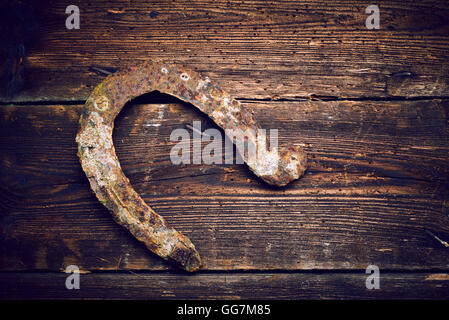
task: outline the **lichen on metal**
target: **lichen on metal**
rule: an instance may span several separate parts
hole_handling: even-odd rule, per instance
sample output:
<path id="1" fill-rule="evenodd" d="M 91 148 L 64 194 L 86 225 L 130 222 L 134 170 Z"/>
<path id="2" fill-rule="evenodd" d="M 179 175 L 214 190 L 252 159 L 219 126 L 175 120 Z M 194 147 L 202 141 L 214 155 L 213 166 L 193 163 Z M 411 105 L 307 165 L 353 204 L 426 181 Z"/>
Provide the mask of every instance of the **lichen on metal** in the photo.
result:
<path id="1" fill-rule="evenodd" d="M 187 271 L 196 271 L 202 266 L 201 258 L 190 239 L 181 233 L 168 226 L 165 220 L 148 206 L 132 187 L 128 179 L 123 173 L 113 145 L 112 135 L 115 119 L 126 102 L 145 93 L 157 90 L 171 95 L 190 103 L 209 116 L 219 126 L 226 130 L 254 130 L 260 129 L 252 114 L 245 109 L 240 102 L 234 99 L 208 78 L 179 65 L 149 61 L 133 67 L 121 70 L 109 76 L 95 88 L 87 100 L 85 109 L 80 118 L 80 125 L 76 140 L 78 144 L 78 154 L 82 167 L 88 178 L 91 187 L 99 200 L 111 213 L 117 223 L 125 227 L 139 240 L 145 243 L 148 249 L 165 259 L 173 262 Z M 283 186 L 303 175 L 307 163 L 305 153 L 299 146 L 288 148 L 280 148 L 274 151 L 266 150 L 264 154 L 256 159 L 244 159 L 250 169 L 263 180 L 272 185 Z M 262 140 L 266 144 L 266 136 L 250 135 L 247 142 L 257 147 Z"/>

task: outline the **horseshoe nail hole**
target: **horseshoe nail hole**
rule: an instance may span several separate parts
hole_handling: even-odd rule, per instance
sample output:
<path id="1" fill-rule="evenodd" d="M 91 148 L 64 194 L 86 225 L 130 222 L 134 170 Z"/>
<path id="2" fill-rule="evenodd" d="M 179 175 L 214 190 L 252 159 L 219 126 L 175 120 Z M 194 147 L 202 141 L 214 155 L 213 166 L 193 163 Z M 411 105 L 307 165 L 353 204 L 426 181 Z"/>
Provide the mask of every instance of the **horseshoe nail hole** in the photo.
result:
<path id="1" fill-rule="evenodd" d="M 102 96 L 101 96 L 94 100 L 93 103 L 94 107 L 98 110 L 101 111 L 105 111 L 109 106 L 109 101 L 106 97 Z"/>
<path id="2" fill-rule="evenodd" d="M 183 72 L 180 76 L 181 79 L 185 81 L 189 80 L 190 78 L 188 74 L 184 73 Z"/>

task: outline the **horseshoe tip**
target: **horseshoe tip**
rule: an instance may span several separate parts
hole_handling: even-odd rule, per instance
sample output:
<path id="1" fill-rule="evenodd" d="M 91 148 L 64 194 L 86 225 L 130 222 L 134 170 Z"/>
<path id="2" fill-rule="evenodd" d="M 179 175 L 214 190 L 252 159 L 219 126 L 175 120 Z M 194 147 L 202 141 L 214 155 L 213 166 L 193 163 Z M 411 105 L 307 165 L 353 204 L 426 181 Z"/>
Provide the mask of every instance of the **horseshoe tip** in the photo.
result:
<path id="1" fill-rule="evenodd" d="M 199 254 L 194 247 L 187 248 L 187 247 L 182 246 L 175 249 L 167 258 L 172 261 L 180 267 L 185 270 L 189 272 L 193 272 L 197 271 L 201 268 L 202 264 L 201 258 Z"/>
<path id="2" fill-rule="evenodd" d="M 274 174 L 266 175 L 258 175 L 262 180 L 271 185 L 278 187 L 283 187 L 287 185 L 291 182 L 300 178 L 303 176 L 307 167 L 307 156 L 305 152 L 301 147 L 297 146 L 287 147 L 281 147 L 279 150 L 279 161 L 276 172 Z"/>
<path id="3" fill-rule="evenodd" d="M 193 272 L 197 271 L 201 268 L 202 264 L 202 262 L 199 254 L 197 251 L 193 251 L 186 263 L 185 267 L 184 265 L 185 270 L 189 272 Z"/>

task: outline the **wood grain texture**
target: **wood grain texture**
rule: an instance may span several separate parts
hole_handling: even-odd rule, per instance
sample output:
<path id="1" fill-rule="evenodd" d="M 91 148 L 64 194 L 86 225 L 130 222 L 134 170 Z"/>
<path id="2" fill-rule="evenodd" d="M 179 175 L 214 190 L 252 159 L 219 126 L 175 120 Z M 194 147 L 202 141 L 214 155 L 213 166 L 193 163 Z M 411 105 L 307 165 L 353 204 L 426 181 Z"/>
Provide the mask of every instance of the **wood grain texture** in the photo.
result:
<path id="1" fill-rule="evenodd" d="M 274 273 L 246 274 L 233 274 L 223 273 L 199 274 L 188 276 L 181 274 L 116 273 L 80 274 L 80 290 L 66 290 L 65 281 L 68 274 L 62 273 L 0 273 L 0 282 L 2 286 L 0 293 L 0 298 L 5 299 L 23 298 L 30 299 L 169 299 L 325 299 L 447 299 L 449 295 L 449 275 L 442 273 L 415 273 L 409 274 L 381 273 L 380 290 L 367 290 L 365 284 L 367 275 L 362 272 L 355 273 L 310 273 L 278 274 Z M 172 307 L 166 310 L 167 314 L 175 314 L 177 308 Z"/>
<path id="2" fill-rule="evenodd" d="M 384 269 L 407 270 L 437 269 L 448 270 L 449 251 L 424 231 L 429 230 L 447 240 L 449 234 L 448 205 L 448 101 L 435 99 L 419 101 L 262 102 L 248 103 L 264 128 L 279 128 L 280 145 L 304 141 L 311 160 L 309 170 L 305 177 L 285 188 L 277 189 L 264 185 L 243 165 L 172 165 L 169 158 L 170 148 L 175 144 L 168 139 L 172 130 L 201 119 L 204 129 L 212 125 L 205 116 L 184 104 L 128 105 L 117 118 L 114 139 L 118 155 L 125 173 L 146 202 L 178 229 L 190 237 L 204 258 L 205 270 L 275 270 L 362 269 L 373 263 Z M 0 256 L 0 270 L 60 270 L 73 263 L 85 270 L 163 270 L 172 268 L 153 255 L 113 221 L 110 215 L 95 198 L 78 163 L 74 138 L 82 106 L 8 106 L 0 109 L 0 174 L 1 237 Z"/>
<path id="3" fill-rule="evenodd" d="M 448 22 L 449 7 L 447 1 L 386 1 L 381 3 L 381 30 L 368 30 L 365 26 L 367 4 L 353 1 L 334 1 L 330 3 L 319 1 L 241 1 L 217 0 L 212 3 L 203 0 L 167 1 L 77 1 L 81 14 L 80 30 L 66 30 L 65 25 L 67 2 L 55 0 L 45 0 L 36 5 L 35 19 L 40 21 L 33 30 L 33 44 L 26 47 L 25 80 L 23 91 L 13 97 L 0 97 L 2 102 L 27 101 L 53 101 L 84 100 L 93 88 L 104 77 L 91 70 L 90 66 L 120 67 L 132 64 L 137 60 L 158 59 L 186 64 L 220 82 L 223 88 L 237 98 L 278 99 L 294 99 L 313 96 L 340 98 L 375 97 L 432 97 L 449 95 Z"/>
<path id="4" fill-rule="evenodd" d="M 442 0 L 406 1 L 383 1 L 379 4 L 381 30 L 366 30 L 366 3 L 347 1 L 178 0 L 174 1 L 78 0 L 81 13 L 81 30 L 66 30 L 65 25 L 67 1 L 46 0 L 0 5 L 0 43 L 0 227 L 0 299 L 23 298 L 235 299 L 361 298 L 448 299 L 449 251 L 432 234 L 449 243 L 449 19 L 449 2 Z M 106 76 L 93 67 L 111 70 L 153 58 L 183 64 L 210 77 L 255 112 L 263 127 L 278 129 L 280 145 L 303 143 L 311 159 L 306 176 L 281 190 L 266 186 L 243 165 L 171 165 L 170 158 L 170 132 L 200 119 L 204 129 L 216 126 L 202 114 L 168 96 L 149 93 L 126 106 L 115 122 L 114 141 L 124 172 L 147 203 L 193 240 L 205 261 L 204 270 L 194 275 L 183 274 L 157 257 L 114 222 L 107 211 L 93 195 L 76 156 L 75 136 L 84 99 Z M 60 272 L 73 263 L 81 267 L 81 290 L 65 290 L 65 273 Z M 364 269 L 372 263 L 381 269 L 381 290 L 366 290 Z M 19 4 L 13 14 L 5 9 Z"/>

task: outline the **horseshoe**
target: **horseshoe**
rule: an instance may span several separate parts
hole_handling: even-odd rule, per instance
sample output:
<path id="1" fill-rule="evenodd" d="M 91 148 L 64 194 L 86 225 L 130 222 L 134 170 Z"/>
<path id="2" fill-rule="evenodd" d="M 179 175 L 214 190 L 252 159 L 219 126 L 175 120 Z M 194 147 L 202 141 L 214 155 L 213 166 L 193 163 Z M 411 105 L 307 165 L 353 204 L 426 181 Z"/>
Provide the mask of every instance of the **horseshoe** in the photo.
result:
<path id="1" fill-rule="evenodd" d="M 79 120 L 79 129 L 76 138 L 80 163 L 90 183 L 91 188 L 99 200 L 111 213 L 116 222 L 130 231 L 133 236 L 144 243 L 150 251 L 188 271 L 196 271 L 202 266 L 201 257 L 188 237 L 168 226 L 164 218 L 153 211 L 136 192 L 123 172 L 115 152 L 112 136 L 114 124 L 114 120 L 127 101 L 148 92 L 156 90 L 176 97 L 193 105 L 206 114 L 220 127 L 227 130 L 246 130 L 251 133 L 245 139 L 245 143 L 257 149 L 258 155 L 257 159 L 247 156 L 243 159 L 254 173 L 270 185 L 283 186 L 303 175 L 307 164 L 305 152 L 298 146 L 287 148 L 272 148 L 271 152 L 265 148 L 267 139 L 264 133 L 255 134 L 259 127 L 251 113 L 246 110 L 241 103 L 222 90 L 208 78 L 182 66 L 152 61 L 148 61 L 136 66 L 122 70 L 110 75 L 96 87 L 86 101 L 85 109 Z"/>

